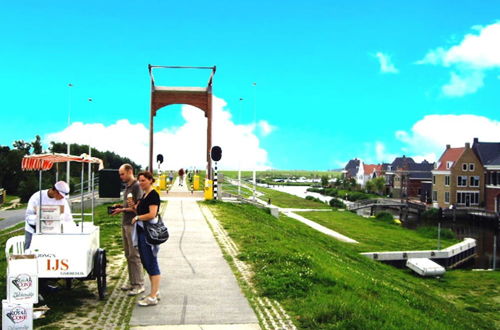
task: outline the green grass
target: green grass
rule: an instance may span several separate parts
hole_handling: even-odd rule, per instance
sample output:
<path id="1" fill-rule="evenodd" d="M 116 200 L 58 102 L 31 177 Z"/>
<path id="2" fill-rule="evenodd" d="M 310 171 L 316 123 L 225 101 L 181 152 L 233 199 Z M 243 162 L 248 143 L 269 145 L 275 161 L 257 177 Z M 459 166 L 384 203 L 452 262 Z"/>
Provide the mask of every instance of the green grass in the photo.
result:
<path id="1" fill-rule="evenodd" d="M 330 206 L 325 203 L 307 200 L 303 198 L 286 193 L 271 189 L 261 187 L 257 187 L 257 190 L 265 194 L 259 198 L 267 202 L 270 197 L 271 203 L 279 207 L 286 208 L 304 208 L 317 209 L 330 208 Z"/>
<path id="2" fill-rule="evenodd" d="M 222 186 L 222 191 L 226 193 L 230 193 L 234 195 L 238 195 L 238 186 L 236 185 L 231 184 L 227 183 L 223 183 Z M 240 190 L 241 196 L 245 198 L 248 198 L 252 196 L 252 191 L 243 186 L 242 186 Z"/>
<path id="3" fill-rule="evenodd" d="M 278 300 L 291 315 L 294 322 L 300 329 L 466 329 L 477 328 L 492 329 L 500 327 L 499 294 L 500 272 L 480 273 L 454 271 L 446 274 L 442 280 L 420 278 L 403 269 L 397 269 L 359 255 L 359 248 L 354 245 L 337 241 L 285 216 L 276 219 L 264 211 L 250 205 L 223 203 L 206 203 L 240 249 L 239 258 L 250 264 L 255 274 L 253 280 L 259 295 Z M 482 298 L 484 292 L 490 293 Z M 478 304 L 478 299 L 485 299 Z"/>
<path id="4" fill-rule="evenodd" d="M 350 212 L 333 211 L 331 212 L 299 212 L 297 213 L 311 220 L 360 242 L 352 248 L 358 251 L 363 252 L 414 250 L 437 249 L 437 235 L 432 237 L 433 230 L 424 230 L 416 231 L 404 228 L 399 225 L 390 223 L 374 218 L 365 218 Z M 458 240 L 451 238 L 441 239 L 441 246 L 445 247 L 457 243 Z"/>

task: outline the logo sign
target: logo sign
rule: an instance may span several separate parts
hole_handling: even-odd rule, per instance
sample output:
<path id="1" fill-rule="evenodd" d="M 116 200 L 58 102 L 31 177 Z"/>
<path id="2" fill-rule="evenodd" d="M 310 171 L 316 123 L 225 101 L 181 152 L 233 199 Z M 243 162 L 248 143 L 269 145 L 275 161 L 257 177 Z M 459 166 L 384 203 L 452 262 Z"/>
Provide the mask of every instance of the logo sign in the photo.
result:
<path id="1" fill-rule="evenodd" d="M 213 146 L 211 150 L 211 159 L 214 161 L 219 161 L 221 159 L 222 155 L 222 149 L 218 146 Z"/>
<path id="2" fill-rule="evenodd" d="M 19 306 L 15 306 L 10 312 L 6 313 L 7 317 L 14 323 L 20 323 L 26 320 L 27 318 L 27 311 L 23 308 Z"/>
<path id="3" fill-rule="evenodd" d="M 67 259 L 47 259 L 47 266 L 46 270 L 49 271 L 65 271 L 69 269 L 69 264 Z"/>
<path id="4" fill-rule="evenodd" d="M 161 164 L 162 162 L 163 164 L 164 158 L 162 154 L 158 154 L 157 157 L 157 162 Z"/>
<path id="5" fill-rule="evenodd" d="M 32 279 L 30 275 L 26 274 L 19 274 L 16 278 L 12 280 L 12 283 L 18 290 L 23 291 L 29 289 L 32 285 Z"/>

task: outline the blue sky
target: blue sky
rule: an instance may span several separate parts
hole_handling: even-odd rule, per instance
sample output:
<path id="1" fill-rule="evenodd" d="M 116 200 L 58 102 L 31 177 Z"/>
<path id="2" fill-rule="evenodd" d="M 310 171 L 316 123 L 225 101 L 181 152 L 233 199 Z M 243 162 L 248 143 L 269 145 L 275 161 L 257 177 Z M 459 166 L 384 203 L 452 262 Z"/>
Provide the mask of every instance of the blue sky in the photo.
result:
<path id="1" fill-rule="evenodd" d="M 147 64 L 218 66 L 214 81 L 214 94 L 228 103 L 224 109 L 232 114 L 231 121 L 245 129 L 253 122 L 255 104 L 257 121 L 264 121 L 273 129 L 253 131 L 259 142 L 258 149 L 267 153 L 260 165 L 286 169 L 331 169 L 356 156 L 371 162 L 387 161 L 394 155 L 406 154 L 419 157 L 437 157 L 444 143 L 461 144 L 477 135 L 482 139 L 500 139 L 500 101 L 498 94 L 500 83 L 500 63 L 487 61 L 500 53 L 498 46 L 470 47 L 465 41 L 468 34 L 487 38 L 485 31 L 500 19 L 498 1 L 426 1 L 412 2 L 390 1 L 254 1 L 250 2 L 214 1 L 171 2 L 167 1 L 94 1 L 77 2 L 57 1 L 19 1 L 2 4 L 0 15 L 0 113 L 2 118 L 0 145 L 10 145 L 14 139 L 32 140 L 35 134 L 54 137 L 66 128 L 68 111 L 68 82 L 74 83 L 71 93 L 71 121 L 86 124 L 102 124 L 105 128 L 122 119 L 148 127 L 150 92 Z M 186 118 L 178 106 L 161 110 L 156 122 L 157 130 L 167 129 L 174 133 L 185 124 Z M 190 81 L 205 82 L 204 73 L 196 72 L 185 76 L 165 75 L 160 78 L 166 84 L 184 84 Z M 492 28 L 488 40 L 500 40 L 500 34 Z M 438 137 L 430 131 L 432 127 L 443 127 Z M 459 56 L 451 57 L 453 46 L 459 47 Z M 388 59 L 389 66 L 382 70 L 381 59 Z M 471 128 L 470 133 L 457 130 L 461 125 Z"/>

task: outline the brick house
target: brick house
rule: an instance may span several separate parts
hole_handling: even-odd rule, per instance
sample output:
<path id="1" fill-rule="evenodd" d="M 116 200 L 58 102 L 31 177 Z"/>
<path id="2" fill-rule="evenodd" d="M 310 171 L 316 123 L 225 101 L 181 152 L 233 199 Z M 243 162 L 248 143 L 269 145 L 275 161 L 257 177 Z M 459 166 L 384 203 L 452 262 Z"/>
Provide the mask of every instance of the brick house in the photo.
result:
<path id="1" fill-rule="evenodd" d="M 435 165 L 435 169 L 432 172 L 433 176 L 432 195 L 433 206 L 437 207 L 447 208 L 453 205 L 460 207 L 479 207 L 484 205 L 484 176 L 485 170 L 479 158 L 470 146 L 470 143 L 465 143 L 465 147 L 455 148 L 451 148 L 449 144 L 439 160 Z"/>
<path id="2" fill-rule="evenodd" d="M 430 163 L 425 160 L 420 163 L 415 162 L 411 157 L 402 156 L 404 157 L 397 157 L 391 164 L 387 166 L 386 177 L 386 182 L 390 184 L 392 196 L 395 198 L 416 198 L 425 202 L 430 199 L 431 193 L 432 171 L 434 167 L 434 163 Z"/>
<path id="3" fill-rule="evenodd" d="M 477 137 L 475 139 L 472 148 L 485 168 L 485 175 L 483 180 L 485 183 L 484 187 L 485 201 L 485 207 L 487 211 L 490 211 L 500 213 L 500 142 L 479 142 Z"/>

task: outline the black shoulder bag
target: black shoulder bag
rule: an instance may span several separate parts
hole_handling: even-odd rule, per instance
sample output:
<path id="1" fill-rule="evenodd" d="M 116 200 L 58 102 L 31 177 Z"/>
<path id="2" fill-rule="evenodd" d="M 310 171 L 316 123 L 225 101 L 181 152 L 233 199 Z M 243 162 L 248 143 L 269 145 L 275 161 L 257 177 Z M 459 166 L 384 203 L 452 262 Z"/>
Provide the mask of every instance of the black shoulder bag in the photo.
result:
<path id="1" fill-rule="evenodd" d="M 143 223 L 146 235 L 146 242 L 153 245 L 159 245 L 167 241 L 169 236 L 168 228 L 164 224 L 159 213 L 158 216 L 158 222 L 153 224 L 148 221 L 144 221 Z"/>

